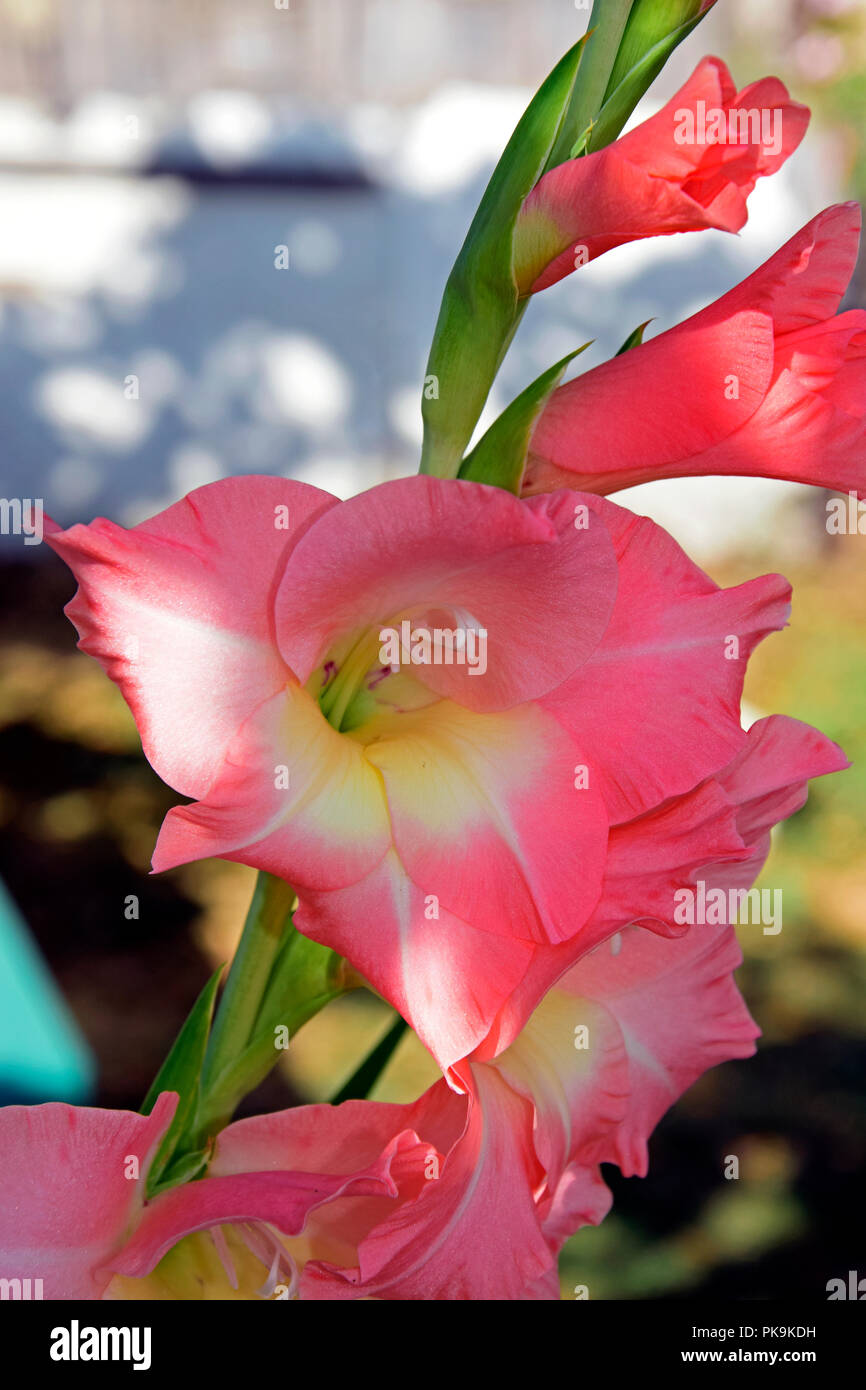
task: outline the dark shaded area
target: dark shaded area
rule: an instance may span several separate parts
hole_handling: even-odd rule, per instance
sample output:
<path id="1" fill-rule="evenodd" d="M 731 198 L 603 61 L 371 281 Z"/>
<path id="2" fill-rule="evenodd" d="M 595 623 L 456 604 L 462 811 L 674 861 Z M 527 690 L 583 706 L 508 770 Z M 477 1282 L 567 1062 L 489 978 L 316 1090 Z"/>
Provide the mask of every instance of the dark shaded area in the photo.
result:
<path id="1" fill-rule="evenodd" d="M 168 175 L 181 178 L 192 185 L 211 187 L 235 187 L 248 190 L 289 189 L 324 191 L 372 191 L 375 186 L 367 174 L 360 168 L 345 167 L 332 169 L 323 168 L 313 163 L 301 164 L 290 169 L 253 163 L 229 172 L 206 164 L 196 159 L 156 158 L 141 171 L 146 176 Z"/>
<path id="2" fill-rule="evenodd" d="M 850 1268 L 866 1272 L 866 1221 L 863 1198 L 863 1174 L 866 1169 L 866 1040 L 824 1032 L 800 1038 L 786 1046 L 764 1047 L 750 1060 L 728 1063 L 702 1080 L 685 1101 L 662 1120 L 650 1142 L 650 1170 L 645 1179 L 624 1179 L 615 1167 L 605 1166 L 605 1178 L 614 1194 L 614 1209 L 650 1243 L 676 1234 L 697 1221 L 710 1196 L 719 1190 L 720 1156 L 739 1150 L 743 1134 L 785 1143 L 796 1157 L 790 1191 L 807 1217 L 803 1234 L 748 1259 L 732 1260 L 708 1269 L 701 1281 L 667 1297 L 771 1301 L 784 1297 L 822 1297 L 829 1279 L 846 1278 Z"/>

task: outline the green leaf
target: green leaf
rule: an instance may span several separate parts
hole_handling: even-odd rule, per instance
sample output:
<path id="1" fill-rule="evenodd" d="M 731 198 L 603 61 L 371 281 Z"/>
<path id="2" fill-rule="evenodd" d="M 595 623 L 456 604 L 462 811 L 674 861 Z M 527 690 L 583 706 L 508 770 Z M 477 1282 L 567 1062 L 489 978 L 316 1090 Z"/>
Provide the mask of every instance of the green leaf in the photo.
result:
<path id="1" fill-rule="evenodd" d="M 563 57 L 535 95 L 516 128 L 492 176 L 446 285 L 427 366 L 422 404 L 424 431 L 421 471 L 443 477 L 456 477 L 466 448 L 502 360 L 522 316 L 525 303 L 519 302 L 512 267 L 512 236 L 522 204 L 544 170 L 558 138 L 576 80 L 584 43 L 583 39 Z"/>
<path id="2" fill-rule="evenodd" d="M 459 474 L 460 478 L 501 487 L 519 495 L 530 439 L 540 414 L 551 394 L 557 387 L 568 364 L 589 346 L 588 342 L 562 359 L 535 380 L 516 397 L 492 424 L 463 462 Z"/>
<path id="3" fill-rule="evenodd" d="M 631 332 L 615 355 L 621 355 L 632 348 L 642 344 L 644 332 L 646 327 L 655 320 L 651 318 L 638 326 Z"/>
<path id="4" fill-rule="evenodd" d="M 147 1193 L 151 1195 L 186 1130 L 193 1115 L 198 1098 L 199 1081 L 209 1035 L 217 987 L 224 967 L 220 966 L 213 974 L 201 992 L 149 1090 L 142 1106 L 142 1114 L 150 1114 L 160 1094 L 167 1091 L 177 1092 L 179 1097 L 176 1113 L 148 1172 Z"/>
<path id="5" fill-rule="evenodd" d="M 673 0 L 667 4 L 659 4 L 657 0 L 637 0 L 631 16 L 601 109 L 582 139 L 588 153 L 599 149 L 616 139 L 635 107 L 662 69 L 672 52 L 690 34 L 708 11 L 702 9 L 695 13 L 695 0 Z"/>

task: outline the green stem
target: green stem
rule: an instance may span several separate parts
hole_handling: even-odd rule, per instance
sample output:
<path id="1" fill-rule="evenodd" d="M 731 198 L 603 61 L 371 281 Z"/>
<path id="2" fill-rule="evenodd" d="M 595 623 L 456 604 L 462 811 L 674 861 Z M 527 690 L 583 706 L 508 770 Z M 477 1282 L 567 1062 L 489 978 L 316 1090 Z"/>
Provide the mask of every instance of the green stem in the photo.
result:
<path id="1" fill-rule="evenodd" d="M 251 1041 L 240 1056 L 215 1075 L 211 1086 L 202 1098 L 197 1112 L 195 1128 L 197 1145 L 205 1145 L 208 1139 L 228 1124 L 242 1098 L 263 1081 L 275 1065 L 279 1055 L 275 1048 L 272 1024 Z M 293 1011 L 284 1011 L 277 1019 L 292 1035 L 329 1002 L 344 991 L 336 984 L 335 987 L 307 1000 Z"/>
<path id="2" fill-rule="evenodd" d="M 260 871 L 240 940 L 219 1005 L 202 1072 L 202 1091 L 206 1092 L 213 1081 L 243 1050 L 251 1038 L 262 1000 L 291 918 L 295 895 L 291 886 L 275 876 Z"/>

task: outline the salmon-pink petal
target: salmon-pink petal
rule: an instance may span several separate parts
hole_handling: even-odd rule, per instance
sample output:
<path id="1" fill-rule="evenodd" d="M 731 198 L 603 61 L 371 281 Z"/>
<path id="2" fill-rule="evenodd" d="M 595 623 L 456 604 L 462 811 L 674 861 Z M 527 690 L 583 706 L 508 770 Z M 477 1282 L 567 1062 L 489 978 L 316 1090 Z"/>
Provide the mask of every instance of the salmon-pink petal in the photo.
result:
<path id="1" fill-rule="evenodd" d="M 733 927 L 695 926 L 681 938 L 669 939 L 633 927 L 624 931 L 622 949 L 616 954 L 602 947 L 579 962 L 557 987 L 572 995 L 601 1003 L 616 1021 L 624 1040 L 629 1063 L 630 1101 L 627 1114 L 617 1129 L 606 1158 L 619 1164 L 626 1176 L 647 1173 L 647 1140 L 661 1116 L 703 1072 L 725 1060 L 753 1055 L 758 1032 L 734 983 L 732 973 L 742 960 Z"/>
<path id="2" fill-rule="evenodd" d="M 217 856 L 236 860 L 287 878 L 295 887 L 340 888 L 361 878 L 384 856 L 390 844 L 389 818 L 379 776 L 365 759 L 361 746 L 332 728 L 311 696 L 291 679 L 280 692 L 255 711 L 239 730 L 221 766 L 215 768 L 213 785 L 203 801 L 171 810 L 163 823 L 153 860 L 156 871 L 204 857 Z"/>
<path id="3" fill-rule="evenodd" d="M 533 1193 L 542 1175 L 532 1146 L 532 1107 L 489 1068 L 474 1068 L 472 1075 L 474 1102 L 469 1110 L 465 1133 L 448 1154 L 438 1176 L 427 1182 L 417 1198 L 400 1205 L 361 1243 L 357 1269 L 339 1269 L 322 1262 L 308 1262 L 301 1280 L 302 1296 L 328 1299 L 366 1297 L 408 1300 L 513 1300 L 527 1298 L 527 1290 L 545 1277 L 555 1263 L 551 1247 L 540 1231 Z"/>
<path id="4" fill-rule="evenodd" d="M 570 1163 L 591 1167 L 609 1150 L 610 1135 L 627 1114 L 630 1095 L 628 1058 L 622 1034 L 612 1016 L 593 1000 L 577 1000 L 564 989 L 550 989 L 510 1047 L 492 1064 L 511 1086 L 535 1105 L 535 1147 L 552 1196 Z"/>
<path id="5" fill-rule="evenodd" d="M 740 863 L 749 857 L 749 849 L 738 829 L 736 809 L 716 779 L 710 779 L 691 792 L 664 802 L 661 806 L 611 830 L 603 893 L 595 916 L 608 933 L 636 921 L 665 935 L 679 935 L 683 929 L 674 922 L 675 893 L 690 882 L 707 863 Z"/>
<path id="6" fill-rule="evenodd" d="M 390 809 L 395 847 L 413 883 L 451 912 L 475 926 L 529 940 L 558 941 L 572 937 L 597 900 L 604 865 L 607 825 L 605 808 L 582 750 L 553 717 L 530 704 L 499 714 L 477 714 L 445 701 L 416 715 L 403 717 L 398 736 L 368 745 L 366 757 L 382 773 Z"/>
<path id="7" fill-rule="evenodd" d="M 780 576 L 766 576 L 728 590 L 720 590 L 689 559 L 666 533 L 651 522 L 605 503 L 605 523 L 618 546 L 619 582 L 615 611 L 601 644 L 585 666 L 542 702 L 591 752 L 612 825 L 627 820 L 692 787 L 729 761 L 744 744 L 738 709 L 748 655 L 763 637 L 787 623 L 791 588 Z"/>
<path id="8" fill-rule="evenodd" d="M 608 249 L 634 239 L 711 227 L 737 232 L 747 220 L 747 199 L 759 178 L 777 170 L 802 140 L 809 118 L 808 109 L 791 101 L 784 86 L 775 79 L 763 79 L 738 94 L 725 65 L 716 58 L 703 59 L 684 87 L 657 113 L 600 151 L 568 160 L 547 172 L 527 197 L 515 228 L 513 259 L 516 282 L 522 295 L 542 290 Z M 701 112 L 725 112 L 725 140 L 714 139 L 712 130 L 701 125 Z M 688 138 L 690 113 L 694 138 Z"/>
<path id="9" fill-rule="evenodd" d="M 603 1190 L 585 1173 L 602 1161 L 617 1162 L 627 1175 L 646 1174 L 646 1142 L 662 1114 L 705 1070 L 728 1058 L 752 1055 L 757 1032 L 731 977 L 741 958 L 732 928 L 694 927 L 675 941 L 634 928 L 626 929 L 614 950 L 607 942 L 585 956 L 550 991 L 514 1043 L 492 1064 L 512 1085 L 533 1102 L 535 1109 L 535 1146 L 547 1174 L 555 1208 L 564 1202 L 563 1178 L 582 1182 L 577 1191 L 584 1202 L 587 1188 L 603 1203 Z"/>
<path id="10" fill-rule="evenodd" d="M 719 443 L 687 459 L 689 475 L 736 475 L 777 477 L 866 495 L 866 355 L 866 312 L 840 316 L 848 321 L 843 332 L 835 337 L 839 354 L 828 363 L 833 377 L 815 390 L 803 381 L 801 357 L 797 371 L 782 367 L 759 407 L 743 427 Z M 654 470 L 653 476 L 673 476 L 666 471 Z M 826 373 L 828 361 L 821 363 Z"/>
<path id="11" fill-rule="evenodd" d="M 230 1224 L 264 1223 L 291 1237 L 303 1233 L 313 1242 L 337 1243 L 354 1255 L 354 1243 L 391 1212 L 395 1201 L 414 1198 L 421 1189 L 430 1155 L 440 1157 L 437 1141 L 448 1148 L 461 1135 L 467 1101 L 443 1085 L 413 1105 L 401 1106 L 355 1101 L 336 1107 L 320 1103 L 234 1122 L 218 1135 L 207 1179 L 170 1190 L 148 1205 L 133 1237 L 112 1260 L 113 1271 L 133 1278 L 147 1275 L 174 1244 L 191 1233 Z M 424 1139 L 415 1132 L 415 1124 L 425 1126 Z"/>
<path id="12" fill-rule="evenodd" d="M 364 1193 L 357 1185 L 340 1192 L 312 1211 L 304 1229 L 311 1250 L 341 1248 L 350 1252 L 349 1265 L 355 1265 L 357 1247 L 371 1230 L 392 1215 L 395 1201 L 413 1200 L 424 1190 L 432 1172 L 439 1172 L 449 1151 L 463 1137 L 470 1098 L 438 1083 L 413 1103 L 401 1106 L 367 1101 L 348 1101 L 339 1106 L 311 1105 L 237 1121 L 219 1135 L 209 1173 L 216 1177 L 236 1174 L 294 1170 L 327 1176 L 387 1170 L 389 1185 L 378 1194 Z"/>
<path id="13" fill-rule="evenodd" d="M 311 1172 L 256 1172 L 227 1177 L 207 1178 L 169 1190 L 149 1203 L 133 1236 L 108 1262 L 111 1273 L 139 1279 L 150 1273 L 169 1250 L 187 1235 L 227 1224 L 263 1222 L 272 1225 L 287 1236 L 300 1235 L 312 1211 L 324 1203 L 346 1195 L 372 1196 L 393 1195 L 395 1190 L 383 1158 L 368 1171 L 344 1176 L 323 1175 Z"/>
<path id="14" fill-rule="evenodd" d="M 0 1207 L 0 1274 L 3 1278 L 42 1280 L 42 1297 L 55 1300 L 98 1299 L 112 1276 L 102 1268 L 140 1219 L 148 1167 L 171 1121 L 178 1100 L 175 1094 L 163 1093 L 149 1116 L 51 1103 L 33 1107 L 11 1106 L 0 1109 L 0 1186 L 5 1194 Z"/>
<path id="15" fill-rule="evenodd" d="M 687 333 L 684 325 L 616 357 L 554 391 L 533 434 L 524 481 L 524 492 L 529 496 L 553 486 L 575 486 L 594 492 L 616 490 L 644 477 L 652 464 L 654 477 L 663 461 L 695 456 L 740 428 L 759 407 L 769 387 L 773 368 L 773 324 L 768 314 L 744 310 L 723 321 L 702 323 Z M 737 373 L 736 395 L 731 392 L 730 373 Z"/>
<path id="16" fill-rule="evenodd" d="M 681 935 L 685 928 L 676 914 L 678 892 L 702 880 L 709 885 L 749 887 L 768 856 L 771 828 L 792 815 L 806 803 L 809 779 L 844 769 L 849 764 L 840 747 L 810 725 L 785 716 L 771 716 L 752 724 L 737 755 L 723 768 L 691 792 L 663 803 L 659 808 L 611 829 L 603 889 L 597 909 L 586 928 L 587 936 L 618 931 L 624 925 L 637 922 L 667 936 Z"/>
<path id="17" fill-rule="evenodd" d="M 399 1134 L 423 1129 L 425 1139 L 440 1149 L 448 1149 L 459 1138 L 465 1123 L 465 1097 L 457 1097 L 449 1088 L 437 1086 L 435 1104 L 428 1097 L 405 1105 L 359 1100 L 346 1101 L 339 1106 L 316 1104 L 262 1114 L 233 1122 L 218 1135 L 208 1174 L 217 1178 L 252 1172 L 297 1170 L 331 1176 L 348 1175 L 372 1166 Z"/>
<path id="18" fill-rule="evenodd" d="M 831 206 L 815 216 L 758 269 L 718 300 L 692 317 L 686 324 L 727 318 L 743 310 L 769 314 L 772 318 L 776 335 L 783 334 L 818 324 L 836 315 L 857 263 L 862 214 L 858 203 L 851 201 Z"/>
<path id="19" fill-rule="evenodd" d="M 545 693 L 572 671 L 592 652 L 608 621 L 616 586 L 616 569 L 610 542 L 603 525 L 577 530 L 573 505 L 566 496 L 526 506 L 503 489 L 418 475 L 386 483 L 345 502 L 332 515 L 324 515 L 293 550 L 277 595 L 275 612 L 279 644 L 285 660 L 302 682 L 351 634 L 395 625 L 405 616 L 417 627 L 430 615 L 436 627 L 480 627 L 487 632 L 487 670 L 475 675 L 459 664 L 428 665 L 412 669 L 433 690 L 475 710 L 500 710 Z"/>
<path id="20" fill-rule="evenodd" d="M 787 716 L 775 715 L 759 720 L 750 727 L 746 747 L 718 776 L 719 783 L 737 807 L 737 825 L 742 836 L 750 844 L 763 837 L 772 825 L 789 817 L 806 803 L 808 779 L 846 769 L 850 765 L 843 751 L 823 733 L 807 724 Z"/>
<path id="21" fill-rule="evenodd" d="M 553 984 L 591 949 L 617 951 L 622 929 L 634 923 L 665 936 L 681 936 L 688 928 L 677 913 L 679 893 L 703 881 L 708 887 L 749 888 L 767 857 L 771 827 L 799 809 L 806 800 L 808 780 L 844 768 L 848 762 L 840 749 L 816 729 L 784 716 L 773 716 L 755 723 L 744 737 L 742 749 L 726 766 L 688 793 L 671 798 L 640 816 L 611 828 L 603 886 L 598 906 L 573 942 L 553 947 L 536 946 L 518 987 L 512 992 L 474 1057 L 491 1059 L 508 1047 Z"/>
<path id="22" fill-rule="evenodd" d="M 202 796 L 240 724 L 256 706 L 282 686 L 288 674 L 274 642 L 272 600 L 288 553 L 311 520 L 337 503 L 335 497 L 302 483 L 260 476 L 230 478 L 199 489 L 161 513 L 128 531 L 104 519 L 64 530 L 46 529 L 46 540 L 69 565 L 79 582 L 79 590 L 65 610 L 79 631 L 81 648 L 98 659 L 122 692 L 134 715 L 147 757 L 161 777 L 184 795 Z"/>
<path id="23" fill-rule="evenodd" d="M 612 944 L 603 944 L 581 959 L 560 982 L 532 1019 L 553 1008 L 547 1001 L 563 993 L 604 1006 L 620 1027 L 629 1058 L 631 1098 L 626 1116 L 617 1131 L 614 1148 L 608 1154 L 628 1173 L 646 1171 L 646 1140 L 661 1114 L 705 1069 L 728 1057 L 751 1055 L 757 1032 L 733 983 L 732 973 L 741 959 L 732 927 L 695 924 L 676 940 L 628 927 Z M 751 726 L 745 747 L 715 779 L 716 790 L 723 793 L 736 818 L 736 834 L 725 831 L 729 818 L 720 813 L 719 824 L 730 839 L 729 853 L 713 853 L 701 867 L 694 863 L 701 850 L 693 841 L 694 814 L 712 787 L 704 787 L 659 819 L 649 816 L 622 828 L 621 842 L 612 855 L 611 882 L 627 868 L 629 858 L 645 864 L 648 847 L 655 841 L 660 869 L 656 886 L 647 875 L 645 904 L 655 901 L 659 917 L 672 917 L 677 887 L 702 879 L 708 890 L 718 886 L 749 888 L 767 855 L 770 827 L 803 806 L 808 778 L 826 774 L 847 765 L 841 750 L 816 730 L 796 720 L 777 715 Z M 664 866 L 674 860 L 681 849 L 681 871 L 672 873 Z M 498 1064 L 507 1068 L 508 1051 Z M 513 1047 L 519 1053 L 523 1035 Z M 738 837 L 744 852 L 736 851 Z"/>
<path id="24" fill-rule="evenodd" d="M 616 949 L 622 929 L 633 923 L 666 936 L 681 935 L 687 928 L 675 918 L 678 890 L 691 886 L 708 865 L 731 864 L 735 879 L 750 882 L 756 871 L 752 850 L 737 830 L 735 806 L 714 778 L 691 792 L 668 800 L 658 808 L 611 829 L 605 875 L 598 905 L 573 941 L 556 946 L 537 946 L 516 989 L 511 993 L 474 1056 L 492 1059 L 514 1043 L 528 1019 L 543 1011 L 553 985 L 586 954 L 595 949 Z"/>
<path id="25" fill-rule="evenodd" d="M 526 496 L 569 485 L 601 494 L 662 477 L 719 474 L 770 476 L 842 488 L 866 486 L 866 315 L 852 312 L 833 319 L 856 263 L 861 213 L 856 204 L 842 204 L 820 214 L 741 285 L 678 326 L 555 390 L 533 432 L 523 487 Z M 613 414 L 618 428 L 609 430 Z"/>
<path id="26" fill-rule="evenodd" d="M 724 61 L 710 56 L 701 60 L 685 84 L 658 112 L 619 137 L 616 144 L 624 156 L 651 169 L 654 177 L 675 182 L 705 209 L 714 213 L 716 201 L 727 192 L 737 195 L 738 226 L 728 225 L 727 230 L 738 230 L 746 218 L 746 200 L 760 177 L 778 171 L 803 138 L 809 119 L 809 109 L 791 100 L 783 82 L 771 77 L 754 82 L 739 92 Z M 713 110 L 727 113 L 723 140 L 714 129 Z M 690 128 L 707 139 L 687 139 Z M 696 118 L 692 126 L 685 114 L 689 110 Z M 754 119 L 754 112 L 763 112 L 763 123 Z M 708 120 L 702 120 L 700 102 Z M 766 132 L 772 137 L 766 143 L 763 138 Z"/>
<path id="27" fill-rule="evenodd" d="M 847 760 L 837 745 L 813 727 L 785 716 L 772 716 L 754 723 L 745 736 L 743 746 L 731 762 L 695 789 L 611 830 L 603 889 L 598 906 L 586 928 L 588 938 L 602 931 L 606 936 L 635 921 L 666 936 L 681 935 L 686 929 L 676 914 L 678 892 L 702 880 L 711 885 L 749 887 L 766 859 L 772 827 L 795 813 L 806 802 L 809 780 L 846 768 Z"/>
<path id="28" fill-rule="evenodd" d="M 576 1162 L 566 1168 L 544 1210 L 543 1233 L 558 1247 L 584 1225 L 599 1225 L 609 1211 L 613 1200 L 611 1192 L 602 1178 L 598 1167 Z M 550 1296 L 560 1298 L 558 1277 L 556 1289 Z"/>
<path id="29" fill-rule="evenodd" d="M 295 920 L 300 931 L 340 952 L 405 1017 L 445 1072 L 476 1048 L 488 1032 L 492 1020 L 519 985 L 532 954 L 531 944 L 514 936 L 480 930 L 449 911 L 410 880 L 396 855 L 391 852 L 365 880 L 340 892 L 302 893 Z"/>

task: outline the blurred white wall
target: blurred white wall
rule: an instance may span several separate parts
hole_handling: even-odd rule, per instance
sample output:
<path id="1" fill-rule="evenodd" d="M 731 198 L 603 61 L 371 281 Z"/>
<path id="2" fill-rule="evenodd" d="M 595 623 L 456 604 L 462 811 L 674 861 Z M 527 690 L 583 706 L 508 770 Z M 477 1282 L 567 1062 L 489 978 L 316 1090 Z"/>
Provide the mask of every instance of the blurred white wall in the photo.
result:
<path id="1" fill-rule="evenodd" d="M 48 0 L 6 0 L 0 43 L 0 274 L 0 494 L 44 497 L 47 509 L 63 523 L 105 513 L 129 523 L 225 473 L 265 471 L 302 477 L 343 495 L 417 467 L 423 370 L 443 284 L 491 169 L 534 87 L 585 26 L 588 9 L 556 0 L 293 0 L 288 11 L 264 3 L 81 0 L 75 7 Z M 713 233 L 660 239 L 619 249 L 535 299 L 494 390 L 484 423 L 544 367 L 590 337 L 597 340 L 579 370 L 613 353 L 634 325 L 652 316 L 658 332 L 731 287 L 839 193 L 842 177 L 834 145 L 815 132 L 776 179 L 763 181 L 753 197 L 751 222 L 739 238 Z M 706 560 L 765 525 L 768 514 L 793 490 L 784 484 L 728 479 L 655 484 L 620 497 L 657 516 Z M 737 7 L 724 1 L 677 53 L 638 116 L 664 100 L 706 51 L 726 52 Z M 734 69 L 741 86 L 762 73 Z M 154 163 L 166 172 L 141 176 Z"/>

